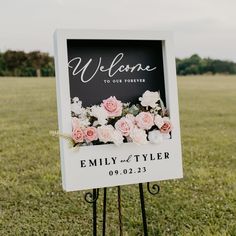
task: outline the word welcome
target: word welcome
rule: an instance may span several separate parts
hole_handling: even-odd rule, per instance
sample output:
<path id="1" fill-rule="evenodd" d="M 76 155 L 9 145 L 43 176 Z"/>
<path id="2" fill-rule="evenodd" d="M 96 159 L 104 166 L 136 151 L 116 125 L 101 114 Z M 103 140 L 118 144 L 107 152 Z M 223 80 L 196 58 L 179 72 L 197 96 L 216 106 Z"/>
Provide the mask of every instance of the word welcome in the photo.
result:
<path id="1" fill-rule="evenodd" d="M 82 65 L 82 58 L 80 57 L 76 57 L 72 59 L 68 62 L 68 67 L 72 69 L 72 75 L 75 76 L 81 73 L 80 77 L 82 82 L 86 83 L 92 80 L 94 77 L 99 71 L 105 73 L 111 78 L 118 73 L 129 72 L 134 73 L 132 72 L 145 71 L 150 72 L 156 69 L 156 67 L 152 67 L 149 65 L 144 66 L 140 63 L 138 63 L 132 66 L 122 64 L 121 62 L 124 56 L 124 53 L 118 53 L 114 58 L 111 63 L 109 67 L 105 68 L 106 67 L 102 65 L 102 57 L 99 57 L 99 59 L 97 62 L 93 59 L 91 58 L 86 62 Z"/>

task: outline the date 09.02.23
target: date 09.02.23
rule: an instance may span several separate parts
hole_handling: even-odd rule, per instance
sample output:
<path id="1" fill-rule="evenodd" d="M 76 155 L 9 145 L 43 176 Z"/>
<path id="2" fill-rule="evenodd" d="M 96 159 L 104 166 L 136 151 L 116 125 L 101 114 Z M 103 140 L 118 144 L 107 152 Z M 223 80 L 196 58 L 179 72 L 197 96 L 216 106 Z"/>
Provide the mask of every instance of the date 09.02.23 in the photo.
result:
<path id="1" fill-rule="evenodd" d="M 139 167 L 135 169 L 131 168 L 130 168 L 119 170 L 115 169 L 117 170 L 110 170 L 109 172 L 109 176 L 125 175 L 128 174 L 138 174 L 143 173 L 147 171 L 146 168 L 147 167 Z"/>

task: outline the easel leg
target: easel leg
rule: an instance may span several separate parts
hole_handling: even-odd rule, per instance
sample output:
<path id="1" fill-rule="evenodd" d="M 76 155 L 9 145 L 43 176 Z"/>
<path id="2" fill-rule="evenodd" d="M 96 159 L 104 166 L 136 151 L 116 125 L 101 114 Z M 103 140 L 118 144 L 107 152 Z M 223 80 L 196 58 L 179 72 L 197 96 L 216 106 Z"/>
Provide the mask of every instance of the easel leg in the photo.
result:
<path id="1" fill-rule="evenodd" d="M 123 236 L 122 220 L 121 203 L 121 189 L 119 185 L 118 187 L 118 205 L 119 219 L 119 224 L 120 236 Z"/>
<path id="2" fill-rule="evenodd" d="M 95 201 L 97 200 L 93 201 L 93 236 L 97 236 L 97 201 Z M 93 189 L 93 196 L 96 196 L 97 192 L 97 190 L 95 189 Z"/>
<path id="3" fill-rule="evenodd" d="M 106 197 L 107 193 L 106 192 L 106 188 L 104 188 L 104 192 L 103 205 L 103 227 L 102 236 L 105 236 L 106 230 Z"/>
<path id="4" fill-rule="evenodd" d="M 144 198 L 143 187 L 142 183 L 139 184 L 140 200 L 141 206 L 142 216 L 143 226 L 144 236 L 148 236 L 147 223 L 146 218 L 145 203 Z"/>
<path id="5" fill-rule="evenodd" d="M 99 189 L 94 189 L 92 190 L 94 191 L 85 193 L 84 198 L 86 202 L 92 204 L 93 206 L 93 236 L 96 236 L 97 234 L 97 206 L 96 202 L 99 196 Z"/>
<path id="6" fill-rule="evenodd" d="M 85 201 L 89 203 L 93 204 L 93 236 L 97 236 L 97 200 L 99 196 L 99 189 L 93 189 L 93 191 L 91 192 L 87 192 L 84 196 Z M 144 236 L 148 236 L 147 222 L 146 217 L 145 204 L 143 188 L 143 184 L 141 182 L 139 185 L 140 199 L 142 215 L 143 227 Z M 106 230 L 106 215 L 107 195 L 107 190 L 108 189 L 104 188 L 103 210 L 103 223 L 102 236 L 105 236 Z M 123 234 L 123 231 L 121 205 L 121 189 L 119 185 L 118 188 L 118 204 L 119 218 L 119 222 L 120 236 L 124 235 Z M 152 184 L 148 182 L 147 185 L 147 189 L 150 194 L 155 195 L 159 193 L 160 189 L 159 185 L 157 184 Z"/>

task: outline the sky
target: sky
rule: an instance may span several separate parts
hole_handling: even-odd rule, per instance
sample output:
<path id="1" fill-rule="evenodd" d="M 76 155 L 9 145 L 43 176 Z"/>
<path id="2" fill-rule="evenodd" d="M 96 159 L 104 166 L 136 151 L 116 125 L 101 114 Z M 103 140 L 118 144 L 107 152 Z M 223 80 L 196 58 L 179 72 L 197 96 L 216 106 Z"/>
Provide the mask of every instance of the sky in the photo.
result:
<path id="1" fill-rule="evenodd" d="M 63 28 L 72 29 L 110 29 L 171 31 L 174 33 L 175 51 L 176 56 L 180 58 L 184 58 L 196 53 L 203 57 L 209 57 L 236 61 L 236 0 L 0 0 L 0 51 L 5 51 L 9 49 L 30 51 L 37 50 L 48 52 L 53 56 L 53 32 L 57 29 Z"/>

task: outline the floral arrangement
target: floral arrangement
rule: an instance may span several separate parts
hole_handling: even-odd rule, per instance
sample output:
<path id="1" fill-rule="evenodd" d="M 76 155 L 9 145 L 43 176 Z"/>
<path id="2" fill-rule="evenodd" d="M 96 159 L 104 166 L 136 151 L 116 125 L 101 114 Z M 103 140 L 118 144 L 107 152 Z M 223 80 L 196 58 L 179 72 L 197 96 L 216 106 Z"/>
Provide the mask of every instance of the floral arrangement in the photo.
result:
<path id="1" fill-rule="evenodd" d="M 138 144 L 144 144 L 150 141 L 151 143 L 158 144 L 162 142 L 164 138 L 170 138 L 170 133 L 172 130 L 172 125 L 168 116 L 168 112 L 164 106 L 160 96 L 159 92 L 152 92 L 147 90 L 139 99 L 140 103 L 133 105 L 129 103 L 123 103 L 114 96 L 112 96 L 102 101 L 101 105 L 96 105 L 84 108 L 78 97 L 74 97 L 71 101 L 72 131 L 71 135 L 69 138 L 74 146 L 104 144 L 113 143 L 120 146 L 123 143 L 132 142 Z"/>

